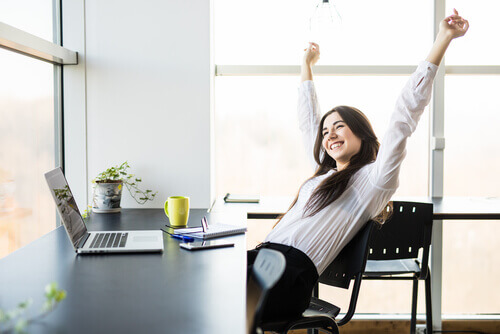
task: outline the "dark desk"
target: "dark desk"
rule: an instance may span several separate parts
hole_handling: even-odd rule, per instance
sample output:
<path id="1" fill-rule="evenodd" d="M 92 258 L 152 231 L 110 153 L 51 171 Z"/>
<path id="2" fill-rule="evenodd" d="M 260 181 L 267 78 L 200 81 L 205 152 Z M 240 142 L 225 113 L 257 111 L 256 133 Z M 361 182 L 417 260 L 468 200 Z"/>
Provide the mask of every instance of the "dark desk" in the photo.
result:
<path id="1" fill-rule="evenodd" d="M 53 281 L 67 291 L 67 298 L 50 314 L 39 323 L 29 326 L 29 333 L 216 333 L 245 333 L 246 258 L 245 235 L 227 237 L 236 247 L 190 252 L 179 248 L 179 241 L 168 237 L 164 238 L 164 254 L 76 255 L 62 226 L 36 241 L 0 260 L 0 307 L 9 310 L 22 301 L 32 297 L 34 302 L 30 309 L 32 315 L 37 314 L 41 307 L 45 285 Z M 126 209 L 120 214 L 93 214 L 88 230 L 117 230 L 158 229 L 167 222 L 162 209 Z M 189 225 L 198 225 L 206 210 L 197 209 L 190 212 Z M 236 224 L 244 222 L 245 217 L 222 218 L 216 214 L 209 214 L 209 221 L 220 219 Z"/>

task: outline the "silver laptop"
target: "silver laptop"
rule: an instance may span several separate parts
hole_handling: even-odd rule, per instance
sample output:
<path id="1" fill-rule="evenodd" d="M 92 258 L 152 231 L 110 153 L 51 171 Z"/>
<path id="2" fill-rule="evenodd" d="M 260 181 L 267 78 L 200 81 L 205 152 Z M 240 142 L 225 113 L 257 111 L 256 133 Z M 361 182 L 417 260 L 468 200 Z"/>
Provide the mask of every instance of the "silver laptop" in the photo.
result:
<path id="1" fill-rule="evenodd" d="M 77 253 L 111 253 L 134 252 L 162 252 L 164 248 L 163 243 L 163 235 L 161 230 L 117 231 L 101 231 L 89 232 L 86 227 L 62 170 L 60 167 L 44 174 L 55 202 L 63 224 L 72 243 L 74 248 Z"/>

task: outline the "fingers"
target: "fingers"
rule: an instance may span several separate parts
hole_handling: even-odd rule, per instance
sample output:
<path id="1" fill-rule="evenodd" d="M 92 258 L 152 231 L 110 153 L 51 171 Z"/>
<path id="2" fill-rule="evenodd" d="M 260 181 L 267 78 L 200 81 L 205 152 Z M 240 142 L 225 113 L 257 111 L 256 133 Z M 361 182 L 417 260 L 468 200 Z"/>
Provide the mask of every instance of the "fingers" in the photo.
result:
<path id="1" fill-rule="evenodd" d="M 309 46 L 305 49 L 303 50 L 306 51 L 314 51 L 319 53 L 319 46 L 318 44 L 313 42 L 309 42 Z"/>
<path id="2" fill-rule="evenodd" d="M 464 31 L 464 33 L 468 31 L 469 27 L 469 23 L 468 20 L 464 20 L 465 23 L 463 27 L 462 26 L 462 30 Z"/>
<path id="3" fill-rule="evenodd" d="M 444 19 L 443 21 L 447 23 L 450 27 L 461 30 L 465 29 L 465 32 L 468 28 L 469 24 L 467 20 L 458 15 L 458 13 L 455 8 L 454 10 L 455 14 L 449 16 Z"/>
<path id="4" fill-rule="evenodd" d="M 455 15 L 451 15 L 447 17 L 443 20 L 448 22 L 453 21 L 457 21 L 463 19 L 461 16 Z"/>
<path id="5" fill-rule="evenodd" d="M 454 8 L 453 9 L 453 14 L 446 17 L 443 21 L 445 29 L 446 29 L 452 32 L 453 36 L 455 36 L 454 38 L 462 36 L 467 32 L 469 28 L 469 24 L 468 20 L 465 19 L 459 15 L 458 11 Z"/>
<path id="6" fill-rule="evenodd" d="M 449 23 L 457 22 L 460 23 L 465 23 L 467 20 L 460 16 L 458 12 L 454 7 L 453 10 L 454 14 L 451 15 L 445 18 L 445 20 Z"/>

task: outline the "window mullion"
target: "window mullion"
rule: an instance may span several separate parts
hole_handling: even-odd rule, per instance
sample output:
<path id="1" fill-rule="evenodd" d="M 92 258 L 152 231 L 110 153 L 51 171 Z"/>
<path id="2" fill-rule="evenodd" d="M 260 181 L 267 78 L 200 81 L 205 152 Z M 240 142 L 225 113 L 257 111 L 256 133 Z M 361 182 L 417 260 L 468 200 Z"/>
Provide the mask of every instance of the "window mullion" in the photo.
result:
<path id="1" fill-rule="evenodd" d="M 431 196 L 436 197 L 443 197 L 444 161 L 444 97 L 445 72 L 446 65 L 444 57 L 435 78 L 433 89 L 433 98 L 431 108 L 431 129 L 430 133 L 432 146 L 430 152 L 430 182 L 429 187 Z M 431 263 L 430 262 L 433 330 L 441 330 L 442 326 L 442 258 L 443 250 L 442 246 L 443 236 L 443 225 L 441 220 L 434 222 L 432 236 Z M 433 40 L 438 35 L 440 22 L 446 13 L 445 0 L 434 0 L 434 33 Z"/>

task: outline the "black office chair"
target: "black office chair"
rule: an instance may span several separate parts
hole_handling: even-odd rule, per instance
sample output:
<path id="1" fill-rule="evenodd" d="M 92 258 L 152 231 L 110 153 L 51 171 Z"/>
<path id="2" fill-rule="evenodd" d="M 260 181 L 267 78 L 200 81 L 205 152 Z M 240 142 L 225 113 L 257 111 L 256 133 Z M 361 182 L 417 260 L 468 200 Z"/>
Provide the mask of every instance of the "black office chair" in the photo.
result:
<path id="1" fill-rule="evenodd" d="M 368 243 L 374 223 L 370 220 L 344 248 L 331 264 L 326 269 L 319 278 L 318 283 L 322 283 L 341 288 L 348 289 L 352 278 L 354 280 L 354 284 L 351 295 L 349 307 L 344 317 L 336 322 L 336 316 L 340 313 L 340 308 L 336 306 L 318 298 L 318 284 L 316 286 L 309 308 L 305 311 L 301 317 L 293 319 L 278 319 L 272 322 L 262 323 L 260 327 L 264 330 L 285 333 L 293 329 L 309 329 L 316 328 L 321 329 L 330 333 L 339 333 L 338 326 L 344 325 L 351 319 L 354 314 L 360 287 L 363 272 L 366 264 L 368 252 Z"/>
<path id="2" fill-rule="evenodd" d="M 261 330 L 257 326 L 260 320 L 263 306 L 267 296 L 268 291 L 272 288 L 281 277 L 285 269 L 286 261 L 283 254 L 275 250 L 267 249 L 261 249 L 258 254 L 253 265 L 253 269 L 249 276 L 247 284 L 247 334 L 252 334 L 261 333 Z"/>
<path id="3" fill-rule="evenodd" d="M 379 229 L 375 229 L 370 240 L 370 251 L 363 279 L 379 280 L 383 279 L 392 280 L 413 280 L 413 291 L 410 330 L 412 334 L 416 332 L 416 316 L 418 285 L 418 280 L 425 280 L 426 318 L 427 333 L 432 333 L 431 286 L 431 279 L 428 263 L 432 232 L 433 216 L 433 205 L 428 203 L 406 202 L 393 201 L 393 214 Z M 421 261 L 417 258 L 420 248 L 423 249 Z"/>

